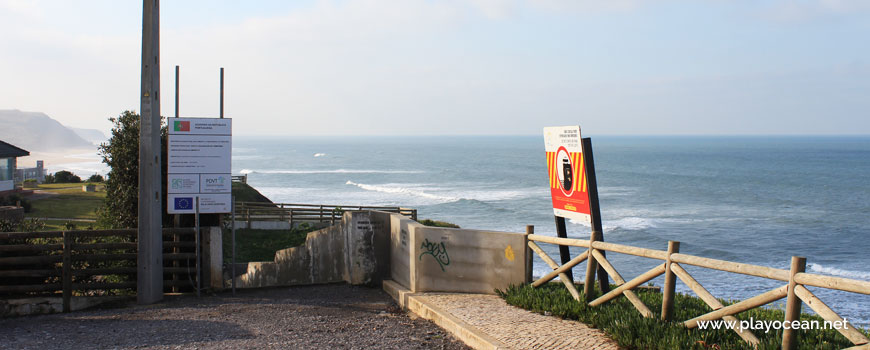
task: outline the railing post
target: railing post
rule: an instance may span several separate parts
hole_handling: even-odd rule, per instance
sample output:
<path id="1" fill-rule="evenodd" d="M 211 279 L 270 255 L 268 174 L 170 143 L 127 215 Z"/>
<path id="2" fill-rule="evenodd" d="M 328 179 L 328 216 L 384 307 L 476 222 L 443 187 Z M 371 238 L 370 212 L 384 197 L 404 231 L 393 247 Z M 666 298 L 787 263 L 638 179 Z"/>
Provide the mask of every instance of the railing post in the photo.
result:
<path id="1" fill-rule="evenodd" d="M 533 282 L 533 254 L 532 250 L 528 244 L 529 240 L 528 237 L 530 234 L 534 234 L 534 225 L 526 225 L 526 232 L 523 239 L 525 254 L 525 283 L 529 284 Z"/>
<path id="2" fill-rule="evenodd" d="M 674 305 L 675 292 L 676 276 L 671 269 L 671 255 L 679 252 L 680 245 L 680 241 L 669 241 L 668 243 L 667 258 L 665 264 L 665 270 L 664 285 L 661 318 L 664 321 L 671 321 L 673 313 Z"/>
<path id="3" fill-rule="evenodd" d="M 597 231 L 592 231 L 590 238 L 590 246 L 589 251 L 590 253 L 587 260 L 587 267 L 584 285 L 584 292 L 587 304 L 596 298 L 594 298 L 595 293 L 594 289 L 595 281 L 595 274 L 598 269 L 598 265 L 596 259 L 591 255 L 593 243 L 601 239 L 601 232 Z"/>
<path id="4" fill-rule="evenodd" d="M 806 262 L 806 257 L 793 256 L 791 260 L 789 282 L 787 292 L 787 297 L 784 323 L 783 327 L 782 350 L 793 350 L 798 348 L 798 336 L 796 330 L 792 328 L 792 322 L 800 319 L 802 301 L 796 296 L 795 291 L 796 283 L 794 278 L 797 273 L 805 272 Z"/>
<path id="5" fill-rule="evenodd" d="M 290 227 L 290 229 L 293 229 L 294 225 L 293 213 L 293 209 L 291 207 L 289 210 L 290 221 L 289 219 Z"/>
<path id="6" fill-rule="evenodd" d="M 62 263 L 62 295 L 63 303 L 62 301 L 63 312 L 71 312 L 72 275 L 71 270 L 71 259 L 72 237 L 72 233 L 64 231 L 62 234 L 63 240 Z"/>

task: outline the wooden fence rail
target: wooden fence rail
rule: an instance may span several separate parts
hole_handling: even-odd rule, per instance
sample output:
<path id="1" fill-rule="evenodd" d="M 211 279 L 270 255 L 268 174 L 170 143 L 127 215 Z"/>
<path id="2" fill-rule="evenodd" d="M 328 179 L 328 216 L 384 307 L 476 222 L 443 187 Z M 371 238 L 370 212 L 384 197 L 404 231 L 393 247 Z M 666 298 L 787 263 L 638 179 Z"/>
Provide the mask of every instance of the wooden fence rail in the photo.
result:
<path id="1" fill-rule="evenodd" d="M 417 220 L 417 209 L 387 206 L 332 205 L 252 202 L 236 202 L 235 210 L 236 220 L 248 222 L 249 226 L 252 221 L 285 221 L 291 224 L 303 222 L 328 222 L 333 223 L 340 220 L 344 211 L 374 210 L 400 214 Z"/>
<path id="2" fill-rule="evenodd" d="M 870 295 L 870 282 L 838 277 L 805 273 L 806 259 L 802 257 L 793 257 L 789 270 L 701 257 L 679 253 L 679 242 L 670 241 L 666 251 L 622 245 L 593 239 L 586 240 L 527 234 L 529 248 L 536 253 L 554 270 L 530 284 L 534 287 L 539 287 L 558 276 L 575 300 L 588 303 L 591 307 L 597 306 L 624 295 L 644 317 L 654 317 L 653 312 L 633 293 L 633 289 L 661 275 L 665 275 L 661 319 L 671 322 L 674 304 L 674 288 L 677 278 L 681 281 L 711 308 L 711 312 L 683 322 L 687 328 L 696 328 L 699 322 L 715 320 L 736 321 L 735 314 L 758 307 L 786 298 L 786 310 L 784 323 L 799 320 L 801 303 L 805 303 L 826 321 L 839 323 L 846 326 L 836 329 L 855 345 L 854 349 L 870 350 L 870 340 L 841 317 L 804 286 L 810 286 Z M 739 274 L 760 277 L 785 282 L 786 284 L 726 307 L 681 266 L 688 265 Z M 564 273 L 584 261 L 602 266 L 613 279 L 618 287 L 596 298 L 588 292 L 585 300 L 581 301 L 578 291 Z M 663 263 L 626 282 L 604 255 L 604 251 L 619 253 L 664 261 Z M 578 256 L 561 266 L 546 254 L 537 243 L 545 243 L 588 248 Z M 797 345 L 797 333 L 792 329 L 783 329 L 782 349 L 794 349 Z M 760 340 L 748 330 L 740 328 L 740 322 L 735 322 L 734 329 L 743 340 L 752 344 L 758 344 Z"/>
<path id="3" fill-rule="evenodd" d="M 62 293 L 64 313 L 70 310 L 70 300 L 74 292 L 122 290 L 136 288 L 137 229 L 121 230 L 94 230 L 0 233 L 0 293 L 16 295 L 50 294 Z M 196 230 L 191 228 L 163 229 L 164 262 L 173 267 L 165 267 L 164 272 L 170 279 L 163 281 L 166 287 L 190 286 L 190 280 L 178 278 L 195 270 L 196 254 L 192 252 L 195 247 L 192 237 Z M 185 241 L 177 238 L 186 236 L 191 239 Z"/>

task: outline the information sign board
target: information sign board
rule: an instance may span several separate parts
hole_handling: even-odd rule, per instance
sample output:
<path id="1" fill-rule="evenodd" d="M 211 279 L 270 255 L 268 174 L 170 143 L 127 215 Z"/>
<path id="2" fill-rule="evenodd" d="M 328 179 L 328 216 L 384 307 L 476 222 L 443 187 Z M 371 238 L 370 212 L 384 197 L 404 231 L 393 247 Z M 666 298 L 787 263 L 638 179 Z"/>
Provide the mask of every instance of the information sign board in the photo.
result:
<path id="1" fill-rule="evenodd" d="M 229 213 L 231 209 L 231 178 L 232 120 L 228 118 L 171 118 L 169 121 L 167 199 L 168 214 L 188 214 L 195 213 L 196 198 L 199 198 L 199 213 Z"/>

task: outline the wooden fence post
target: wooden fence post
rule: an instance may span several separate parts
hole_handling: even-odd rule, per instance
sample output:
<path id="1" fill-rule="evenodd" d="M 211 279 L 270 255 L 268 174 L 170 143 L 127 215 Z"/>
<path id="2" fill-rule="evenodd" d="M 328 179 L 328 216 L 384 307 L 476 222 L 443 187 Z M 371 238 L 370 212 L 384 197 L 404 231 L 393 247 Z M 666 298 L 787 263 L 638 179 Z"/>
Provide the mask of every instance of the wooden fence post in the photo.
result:
<path id="1" fill-rule="evenodd" d="M 669 241 L 668 244 L 667 257 L 665 265 L 665 277 L 661 315 L 661 319 L 664 321 L 671 321 L 673 313 L 675 292 L 676 276 L 671 269 L 671 255 L 675 253 L 679 253 L 680 242 L 676 241 Z"/>
<path id="2" fill-rule="evenodd" d="M 795 288 L 797 285 L 794 278 L 797 273 L 801 273 L 805 271 L 806 263 L 806 257 L 793 256 L 791 260 L 789 282 L 787 292 L 787 297 L 785 314 L 785 318 L 783 326 L 782 350 L 793 350 L 798 348 L 798 339 L 797 332 L 791 326 L 792 322 L 800 319 L 802 301 L 795 295 Z"/>
<path id="3" fill-rule="evenodd" d="M 590 247 L 589 249 L 590 253 L 588 257 L 587 263 L 587 267 L 584 285 L 584 292 L 587 304 L 596 298 L 594 298 L 595 293 L 594 288 L 595 280 L 595 276 L 598 266 L 596 259 L 592 255 L 591 253 L 593 250 L 592 246 L 594 242 L 601 240 L 601 232 L 597 231 L 592 231 L 590 238 Z"/>
<path id="4" fill-rule="evenodd" d="M 71 312 L 72 275 L 71 270 L 71 259 L 72 237 L 72 233 L 64 231 L 62 234 L 63 240 L 62 263 L 62 295 L 63 303 L 62 301 L 63 312 Z"/>
<path id="5" fill-rule="evenodd" d="M 533 282 L 533 253 L 531 248 L 529 247 L 528 242 L 529 242 L 528 235 L 534 234 L 534 225 L 526 225 L 526 232 L 524 238 L 525 260 L 525 283 L 529 284 Z"/>

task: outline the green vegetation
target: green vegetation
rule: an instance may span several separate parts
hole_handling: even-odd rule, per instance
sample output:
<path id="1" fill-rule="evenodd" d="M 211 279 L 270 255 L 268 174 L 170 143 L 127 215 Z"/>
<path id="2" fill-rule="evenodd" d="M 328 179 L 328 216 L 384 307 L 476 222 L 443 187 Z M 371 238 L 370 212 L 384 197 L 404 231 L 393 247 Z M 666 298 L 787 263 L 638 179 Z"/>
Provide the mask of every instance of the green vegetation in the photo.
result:
<path id="1" fill-rule="evenodd" d="M 235 202 L 254 202 L 271 203 L 273 202 L 263 195 L 257 190 L 246 183 L 234 182 L 232 184 L 232 193 L 235 198 Z"/>
<path id="2" fill-rule="evenodd" d="M 592 307 L 574 300 L 563 285 L 552 283 L 535 289 L 529 285 L 513 286 L 503 291 L 495 291 L 510 304 L 539 313 L 547 314 L 567 319 L 577 320 L 604 331 L 625 349 L 754 349 L 731 330 L 708 330 L 687 329 L 677 322 L 663 322 L 655 318 L 643 318 L 624 297 L 620 297 L 602 306 Z M 835 330 L 798 330 L 800 342 L 799 349 L 811 350 L 822 349 L 840 349 L 853 346 L 850 342 Z M 687 320 L 712 311 L 699 298 L 678 294 L 675 298 L 674 320 Z M 781 309 L 757 308 L 736 315 L 737 319 L 770 320 L 783 320 L 785 315 Z M 768 334 L 761 331 L 752 331 L 761 341 L 757 349 L 779 349 L 782 336 L 782 330 L 771 330 Z M 634 291 L 651 310 L 660 310 L 662 299 L 661 293 L 654 291 L 638 289 Z M 800 320 L 818 320 L 823 324 L 821 317 L 803 314 Z M 582 301 L 583 297 L 583 288 L 579 288 Z M 731 304 L 723 301 L 725 305 Z"/>
<path id="3" fill-rule="evenodd" d="M 429 219 L 425 219 L 420 221 L 419 222 L 419 223 L 425 226 L 439 227 L 452 228 L 460 228 L 460 226 L 452 223 L 441 221 Z"/>
<path id="4" fill-rule="evenodd" d="M 101 226 L 113 228 L 129 228 L 137 226 L 138 205 L 139 153 L 139 115 L 131 111 L 124 111 L 118 117 L 108 118 L 113 124 L 110 139 L 99 147 L 99 153 L 103 161 L 110 169 L 106 183 L 106 200 L 98 215 Z M 167 128 L 161 119 L 161 180 L 164 197 L 166 192 L 166 183 L 167 157 L 166 153 L 167 137 Z M 160 200 L 163 205 L 163 224 L 169 224 L 169 217 L 166 213 L 166 202 L 165 197 Z"/>
<path id="5" fill-rule="evenodd" d="M 315 230 L 307 224 L 303 224 L 298 227 L 291 230 L 269 230 L 247 229 L 236 229 L 236 262 L 274 261 L 274 256 L 276 251 L 287 248 L 294 247 L 304 244 L 308 233 Z M 232 252 L 232 236 L 229 230 L 225 229 L 223 235 L 223 251 L 224 261 L 228 263 L 231 262 Z"/>
<path id="6" fill-rule="evenodd" d="M 81 184 L 77 185 L 65 184 L 41 184 L 38 189 L 57 194 L 42 198 L 30 201 L 32 208 L 27 217 L 60 218 L 93 219 L 97 219 L 97 210 L 103 203 L 106 193 L 105 191 L 101 191 L 99 185 L 96 192 L 83 192 Z"/>
<path id="7" fill-rule="evenodd" d="M 100 183 L 105 181 L 104 177 L 102 175 L 98 174 L 92 174 L 87 180 L 87 182 L 93 182 Z"/>
<path id="8" fill-rule="evenodd" d="M 29 213 L 32 209 L 32 204 L 26 199 L 22 198 L 17 194 L 11 194 L 13 195 L 4 196 L 0 197 L 0 206 L 15 206 L 20 204 L 24 209 L 25 213 Z"/>
<path id="9" fill-rule="evenodd" d="M 78 176 L 69 171 L 63 170 L 57 172 L 52 176 L 46 176 L 45 182 L 48 183 L 81 183 L 82 179 Z"/>

